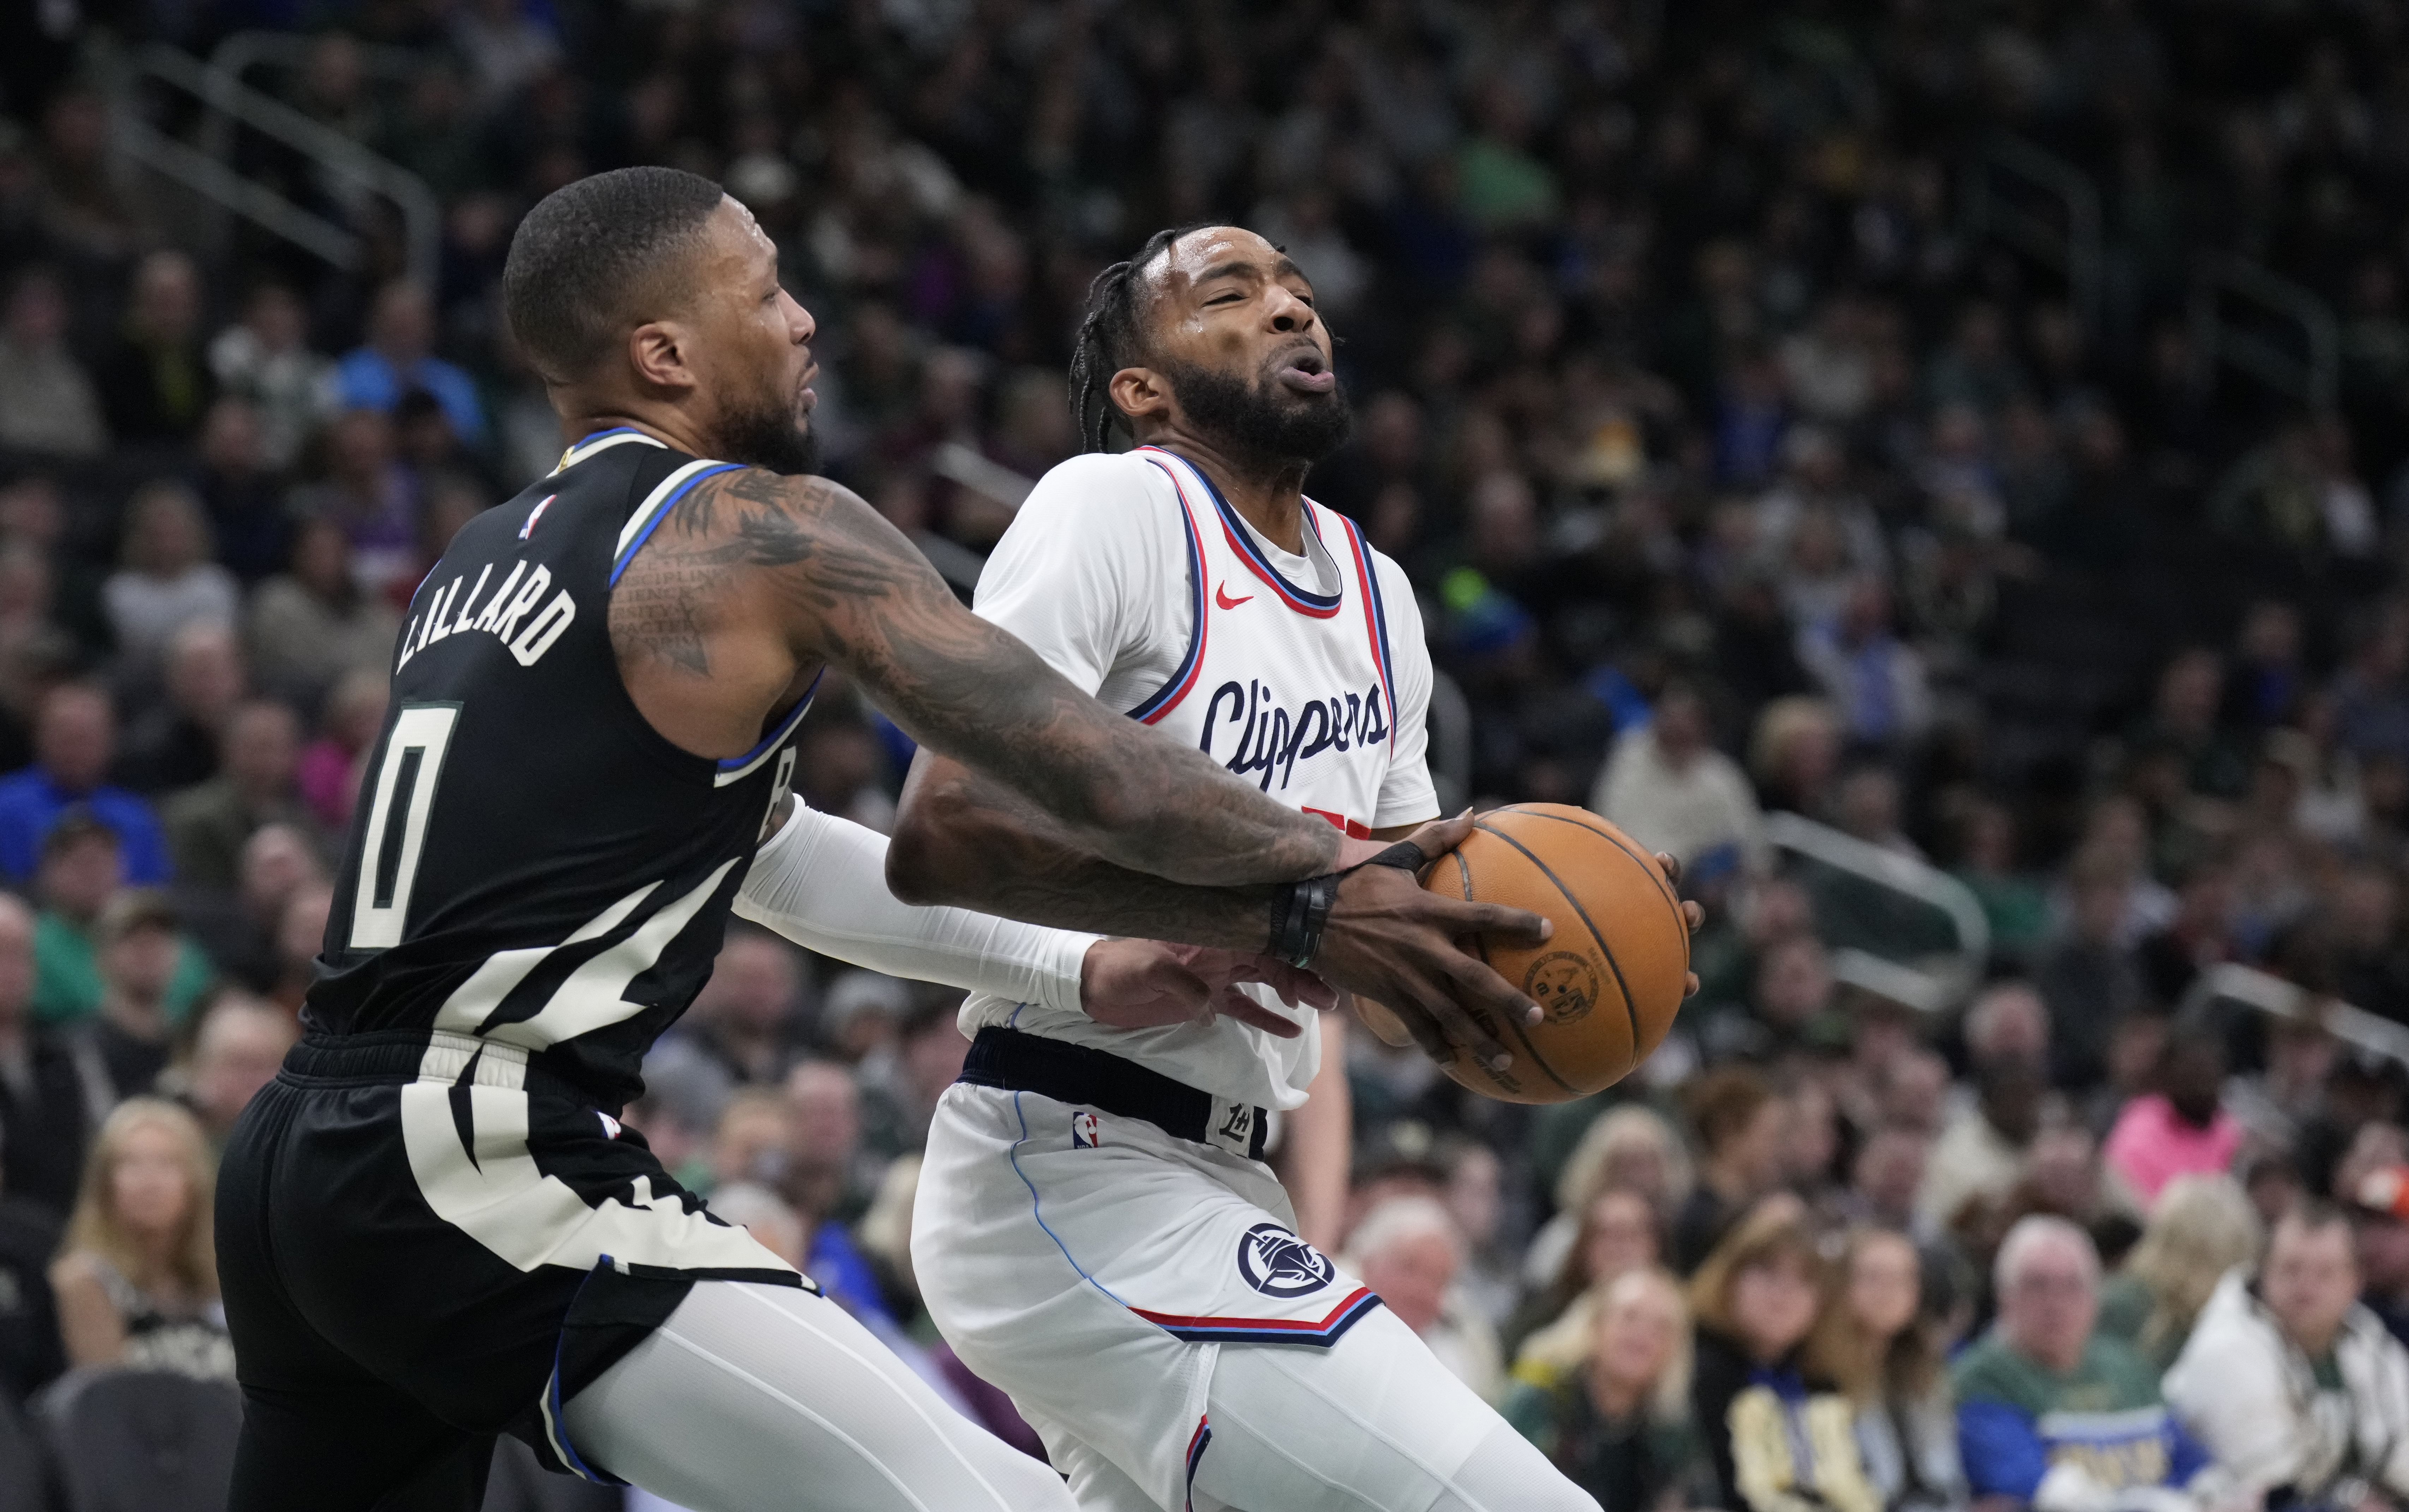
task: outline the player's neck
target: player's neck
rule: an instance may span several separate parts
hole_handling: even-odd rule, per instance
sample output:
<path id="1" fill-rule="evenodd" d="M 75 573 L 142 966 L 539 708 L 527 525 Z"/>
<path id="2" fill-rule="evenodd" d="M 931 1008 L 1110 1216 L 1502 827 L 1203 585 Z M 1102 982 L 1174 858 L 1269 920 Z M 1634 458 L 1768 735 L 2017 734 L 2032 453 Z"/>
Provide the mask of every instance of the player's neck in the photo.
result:
<path id="1" fill-rule="evenodd" d="M 1297 459 L 1269 463 L 1233 456 L 1226 451 L 1190 433 L 1164 434 L 1148 441 L 1190 461 L 1204 472 L 1234 510 L 1271 543 L 1294 555 L 1305 554 L 1304 484 L 1310 465 Z"/>
<path id="2" fill-rule="evenodd" d="M 673 409 L 619 404 L 601 404 L 562 417 L 564 440 L 572 446 L 586 438 L 613 428 L 633 428 L 675 450 L 699 458 L 716 455 L 714 440 L 688 414 Z"/>

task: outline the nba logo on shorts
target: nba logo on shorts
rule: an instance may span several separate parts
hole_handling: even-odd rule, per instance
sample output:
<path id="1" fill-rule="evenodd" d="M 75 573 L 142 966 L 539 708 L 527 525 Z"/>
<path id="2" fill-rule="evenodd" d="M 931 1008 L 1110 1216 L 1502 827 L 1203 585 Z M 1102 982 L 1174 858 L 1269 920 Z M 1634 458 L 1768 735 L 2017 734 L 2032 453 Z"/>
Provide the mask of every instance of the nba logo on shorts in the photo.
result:
<path id="1" fill-rule="evenodd" d="M 1312 1246 L 1277 1223 L 1262 1223 L 1250 1228 L 1241 1239 L 1236 1257 L 1240 1275 L 1248 1285 L 1266 1295 L 1287 1298 L 1305 1295 L 1328 1286 L 1336 1277 L 1334 1264 Z"/>
<path id="2" fill-rule="evenodd" d="M 1081 1110 L 1074 1114 L 1072 1121 L 1073 1148 L 1092 1148 L 1101 1146 L 1100 1120 L 1091 1111 Z"/>

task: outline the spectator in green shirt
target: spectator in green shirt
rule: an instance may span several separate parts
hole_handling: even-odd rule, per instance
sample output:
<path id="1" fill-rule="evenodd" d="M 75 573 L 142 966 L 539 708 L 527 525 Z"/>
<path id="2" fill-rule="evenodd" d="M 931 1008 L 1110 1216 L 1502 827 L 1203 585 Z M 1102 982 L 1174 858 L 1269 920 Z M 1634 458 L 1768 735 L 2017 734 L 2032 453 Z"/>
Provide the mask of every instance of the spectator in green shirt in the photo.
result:
<path id="1" fill-rule="evenodd" d="M 39 903 L 35 942 L 36 973 L 33 1011 L 38 1022 L 62 1026 L 89 1018 L 98 1011 L 105 992 L 96 949 L 96 929 L 102 912 L 123 887 L 122 848 L 117 833 L 85 810 L 70 809 L 44 836 L 35 886 Z M 178 933 L 176 963 L 162 1004 L 170 1023 L 181 1023 L 209 986 L 213 972 L 205 955 L 189 939 Z"/>
<path id="2" fill-rule="evenodd" d="M 1691 1322 L 1679 1285 L 1660 1268 L 1625 1272 L 1605 1284 L 1596 1296 L 1594 1331 L 1583 1357 L 1568 1364 L 1525 1361 L 1502 1404 L 1502 1415 L 1601 1505 L 1621 1512 L 1666 1512 L 1712 1501 L 1714 1490 L 1705 1450 L 1690 1408 Z"/>

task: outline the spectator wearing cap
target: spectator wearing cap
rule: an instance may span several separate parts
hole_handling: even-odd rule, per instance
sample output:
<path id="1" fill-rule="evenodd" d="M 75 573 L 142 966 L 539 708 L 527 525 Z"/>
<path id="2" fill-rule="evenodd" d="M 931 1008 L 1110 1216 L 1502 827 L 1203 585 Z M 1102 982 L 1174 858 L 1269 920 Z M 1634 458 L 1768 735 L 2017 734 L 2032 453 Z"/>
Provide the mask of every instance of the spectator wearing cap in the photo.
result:
<path id="1" fill-rule="evenodd" d="M 409 392 L 423 391 L 437 399 L 457 438 L 472 448 L 483 447 L 487 427 L 474 381 L 467 371 L 433 355 L 436 312 L 426 289 L 406 280 L 396 280 L 379 291 L 369 317 L 368 342 L 339 359 L 334 381 L 343 407 L 392 413 Z"/>
<path id="2" fill-rule="evenodd" d="M 2168 1403 L 2246 1492 L 2276 1505 L 2356 1508 L 2383 1498 L 2409 1499 L 2409 1351 L 2359 1299 L 2360 1280 L 2350 1221 L 2339 1208 L 2317 1202 L 2298 1207 L 2277 1222 L 2257 1278 L 2238 1267 L 2221 1279 L 2164 1384 Z"/>
<path id="3" fill-rule="evenodd" d="M 2409 1167 L 2387 1163 L 2355 1173 L 2346 1169 L 2337 1174 L 2336 1188 L 2357 1223 L 2357 1259 L 2362 1283 L 2361 1299 L 2397 1338 L 2409 1345 Z"/>
<path id="4" fill-rule="evenodd" d="M 56 1030 L 36 1021 L 33 1012 L 35 921 L 32 912 L 13 896 L 0 893 L 0 1196 L 48 1209 L 52 1223 L 62 1222 L 73 1204 L 86 1135 L 92 1118 L 71 1053 Z"/>
<path id="5" fill-rule="evenodd" d="M 140 888 L 121 891 L 102 911 L 94 930 L 94 960 L 100 989 L 96 1012 L 76 1025 L 71 1042 L 90 1103 L 100 1108 L 152 1091 L 170 1062 L 174 1031 L 207 985 L 209 969 L 180 933 L 177 915 L 163 893 Z"/>
<path id="6" fill-rule="evenodd" d="M 298 721 L 289 707 L 272 700 L 252 700 L 238 706 L 224 723 L 218 774 L 170 797 L 162 809 L 180 886 L 206 894 L 232 894 L 239 882 L 243 849 L 252 834 L 264 826 L 277 824 L 306 829 L 310 820 L 295 783 L 299 743 Z"/>
<path id="7" fill-rule="evenodd" d="M 2219 1484 L 2207 1453 L 2165 1409 L 2155 1369 L 2128 1346 L 2095 1333 L 2100 1265 L 2089 1236 L 2072 1221 L 2036 1214 L 2017 1221 L 2000 1246 L 1993 1269 L 1999 1311 L 1994 1329 L 1959 1356 L 1953 1367 L 1962 1460 L 1973 1497 L 2030 1505 L 2037 1512 L 2103 1512 L 2119 1505 L 2149 1505 L 2151 1489 L 2193 1493 L 2201 1505 L 2217 1505 Z"/>
<path id="8" fill-rule="evenodd" d="M 1649 723 L 1619 735 L 1591 799 L 1591 806 L 1653 851 L 1674 854 L 1693 886 L 1744 865 L 1754 871 L 1764 860 L 1762 820 L 1753 792 L 1738 763 L 1713 746 L 1706 704 L 1693 687 L 1676 683 L 1660 694 Z"/>
<path id="9" fill-rule="evenodd" d="M 125 881 L 146 886 L 166 882 L 169 869 L 164 837 L 151 807 L 138 796 L 104 781 L 116 754 L 116 720 L 108 695 L 94 684 L 70 682 L 52 688 L 41 700 L 36 718 L 34 764 L 0 779 L 0 878 L 21 886 L 34 879 L 48 835 L 70 805 L 117 836 Z"/>
<path id="10" fill-rule="evenodd" d="M 48 1023 L 76 1023 L 99 1012 L 107 990 L 100 961 L 103 919 L 125 886 L 120 848 L 115 833 L 85 813 L 70 811 L 46 840 L 36 889 L 40 904 L 35 933 L 36 984 L 34 1002 L 37 1017 Z M 206 989 L 211 972 L 207 959 L 195 945 L 182 945 L 164 1001 L 170 1019 L 180 1020 Z"/>
<path id="11" fill-rule="evenodd" d="M 1379 1295 L 1384 1304 L 1421 1339 L 1450 1372 L 1485 1400 L 1497 1400 L 1506 1381 L 1495 1332 L 1463 1295 L 1457 1284 L 1466 1260 L 1464 1237 L 1444 1203 L 1433 1196 L 1407 1194 L 1390 1198 L 1371 1207 L 1349 1234 L 1341 1264 Z"/>

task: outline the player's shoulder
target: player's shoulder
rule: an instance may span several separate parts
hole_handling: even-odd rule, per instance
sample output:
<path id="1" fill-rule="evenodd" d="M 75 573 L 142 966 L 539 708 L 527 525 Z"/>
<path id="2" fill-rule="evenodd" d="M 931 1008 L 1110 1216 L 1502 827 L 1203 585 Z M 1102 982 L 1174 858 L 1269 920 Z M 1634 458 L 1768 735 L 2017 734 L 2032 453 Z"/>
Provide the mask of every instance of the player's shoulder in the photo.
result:
<path id="1" fill-rule="evenodd" d="M 1092 453 L 1075 455 L 1049 468 L 1037 483 L 1024 508 L 1062 510 L 1126 508 L 1141 499 L 1170 499 L 1176 497 L 1171 481 L 1161 468 L 1135 451 L 1117 454 Z"/>
<path id="2" fill-rule="evenodd" d="M 1090 543 L 1144 540 L 1176 530 L 1178 499 L 1163 471 L 1134 453 L 1080 454 L 1048 468 L 1020 507 L 1006 537 L 1024 540 L 1032 536 L 1067 537 Z"/>

